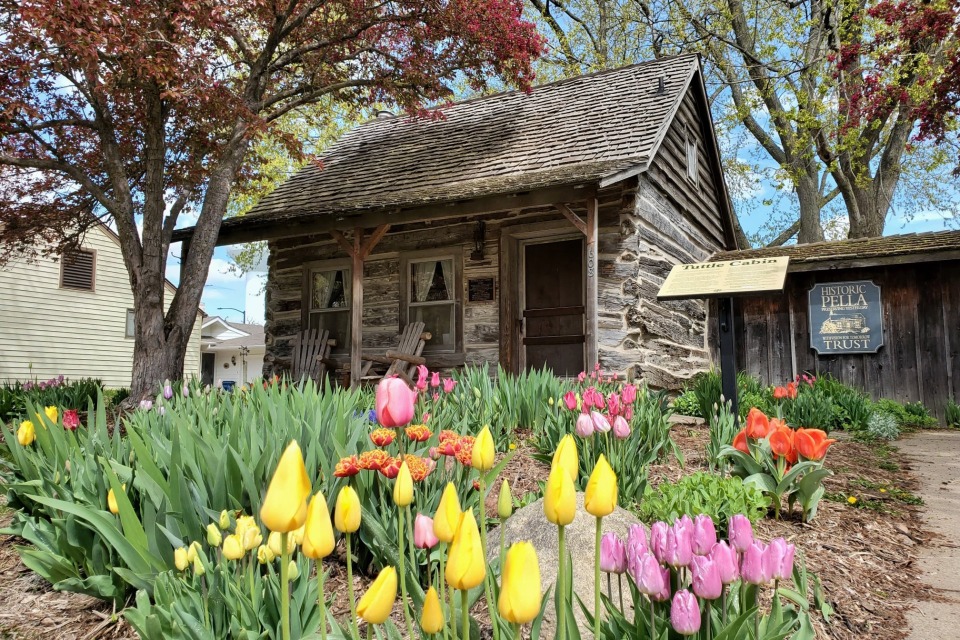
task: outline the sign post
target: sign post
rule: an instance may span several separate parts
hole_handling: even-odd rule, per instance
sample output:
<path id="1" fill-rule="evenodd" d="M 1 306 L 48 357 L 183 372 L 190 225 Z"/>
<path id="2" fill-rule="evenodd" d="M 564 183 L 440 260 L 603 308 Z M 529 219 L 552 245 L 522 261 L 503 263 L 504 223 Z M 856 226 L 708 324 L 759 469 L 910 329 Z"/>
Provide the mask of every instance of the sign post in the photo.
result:
<path id="1" fill-rule="evenodd" d="M 671 300 L 695 298 L 716 298 L 718 305 L 718 335 L 722 391 L 725 398 L 731 402 L 731 409 L 734 416 L 739 416 L 736 361 L 736 341 L 733 308 L 733 296 L 783 292 L 789 257 L 772 257 L 726 261 L 674 265 L 657 295 L 657 300 Z"/>

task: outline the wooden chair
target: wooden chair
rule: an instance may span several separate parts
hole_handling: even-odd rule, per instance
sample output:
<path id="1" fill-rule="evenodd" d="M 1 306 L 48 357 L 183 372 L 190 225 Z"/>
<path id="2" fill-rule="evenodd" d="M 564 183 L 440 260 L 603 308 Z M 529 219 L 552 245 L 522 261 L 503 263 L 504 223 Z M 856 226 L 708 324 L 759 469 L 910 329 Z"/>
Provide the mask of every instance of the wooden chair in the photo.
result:
<path id="1" fill-rule="evenodd" d="M 292 376 L 294 380 L 301 380 L 305 378 L 310 378 L 319 386 L 323 385 L 326 375 L 330 353 L 336 341 L 329 338 L 329 332 L 316 329 L 307 329 L 296 335 L 292 356 Z"/>
<path id="2" fill-rule="evenodd" d="M 399 337 L 398 347 L 394 350 L 388 350 L 384 355 L 362 354 L 362 360 L 361 381 L 373 381 L 396 374 L 410 384 L 414 370 L 419 365 L 425 364 L 426 360 L 421 355 L 425 345 L 432 337 L 429 332 L 424 332 L 424 322 L 419 322 L 408 323 Z M 370 372 L 378 364 L 388 366 L 384 373 Z"/>

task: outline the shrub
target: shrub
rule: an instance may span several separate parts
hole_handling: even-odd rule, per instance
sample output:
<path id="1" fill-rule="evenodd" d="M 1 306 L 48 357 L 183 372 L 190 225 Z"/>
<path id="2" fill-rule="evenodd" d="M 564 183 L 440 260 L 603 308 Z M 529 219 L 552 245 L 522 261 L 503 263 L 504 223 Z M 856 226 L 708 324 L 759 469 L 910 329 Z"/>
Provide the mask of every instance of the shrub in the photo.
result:
<path id="1" fill-rule="evenodd" d="M 842 387 L 833 395 L 832 400 L 835 407 L 835 417 L 833 423 L 833 428 L 855 431 L 862 431 L 867 428 L 872 412 L 872 403 L 866 395 L 855 389 L 848 387 Z"/>
<path id="2" fill-rule="evenodd" d="M 709 423 L 710 439 L 706 447 L 708 465 L 709 469 L 725 472 L 727 464 L 725 459 L 721 455 L 723 448 L 732 442 L 739 429 L 740 421 L 733 415 L 731 401 L 727 401 L 721 406 L 717 407 L 710 419 Z"/>
<path id="3" fill-rule="evenodd" d="M 696 398 L 699 404 L 701 416 L 708 416 L 712 414 L 714 405 L 719 405 L 722 392 L 722 385 L 720 372 L 712 369 L 709 371 L 703 372 L 694 377 L 690 390 Z"/>
<path id="4" fill-rule="evenodd" d="M 796 398 L 783 404 L 783 417 L 788 424 L 796 428 L 816 428 L 828 432 L 832 429 L 835 423 L 835 407 L 829 395 L 816 387 L 801 385 Z"/>
<path id="5" fill-rule="evenodd" d="M 876 439 L 893 440 L 899 437 L 900 431 L 898 426 L 896 417 L 885 411 L 879 410 L 872 413 L 867 423 L 866 434 L 871 438 Z"/>
<path id="6" fill-rule="evenodd" d="M 771 501 L 757 488 L 745 485 L 739 477 L 722 478 L 714 473 L 698 472 L 684 477 L 675 482 L 663 482 L 654 490 L 649 490 L 637 510 L 639 518 L 647 522 L 659 520 L 671 522 L 685 514 L 691 517 L 701 514 L 711 515 L 715 523 L 724 525 L 733 514 L 745 514 L 753 523 L 766 515 Z"/>
<path id="7" fill-rule="evenodd" d="M 675 398 L 672 404 L 673 412 L 679 415 L 703 418 L 707 417 L 701 411 L 699 400 L 694 392 L 689 390 Z"/>
<path id="8" fill-rule="evenodd" d="M 937 420 L 933 417 L 922 403 L 918 402 L 902 404 L 896 401 L 888 399 L 881 399 L 876 404 L 877 409 L 891 414 L 896 418 L 898 427 L 902 430 L 929 428 L 937 426 Z"/>
<path id="9" fill-rule="evenodd" d="M 945 418 L 947 426 L 956 428 L 960 428 L 960 404 L 958 404 L 951 398 L 947 403 L 945 411 Z"/>

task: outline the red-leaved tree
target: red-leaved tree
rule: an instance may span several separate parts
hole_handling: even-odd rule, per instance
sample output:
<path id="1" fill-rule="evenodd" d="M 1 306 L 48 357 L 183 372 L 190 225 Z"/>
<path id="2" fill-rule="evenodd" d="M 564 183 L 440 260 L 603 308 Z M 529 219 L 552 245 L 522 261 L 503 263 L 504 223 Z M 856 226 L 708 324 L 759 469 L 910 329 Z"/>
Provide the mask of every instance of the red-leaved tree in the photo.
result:
<path id="1" fill-rule="evenodd" d="M 164 378 L 178 379 L 230 190 L 258 169 L 250 143 L 263 135 L 280 135 L 277 123 L 290 113 L 329 99 L 361 107 L 386 102 L 415 114 L 424 103 L 449 96 L 451 83 L 464 79 L 481 89 L 492 76 L 527 88 L 532 80 L 531 64 L 543 46 L 534 26 L 521 18 L 522 0 L 84 0 L 0 0 L 0 256 L 57 254 L 74 245 L 91 224 L 112 221 L 118 232 L 135 302 L 136 328 L 131 398 L 137 399 Z M 186 210 L 197 216 L 195 235 L 181 255 L 182 276 L 176 293 L 164 312 L 164 275 L 172 230 Z M 292 153 L 298 151 L 298 140 L 285 139 Z"/>

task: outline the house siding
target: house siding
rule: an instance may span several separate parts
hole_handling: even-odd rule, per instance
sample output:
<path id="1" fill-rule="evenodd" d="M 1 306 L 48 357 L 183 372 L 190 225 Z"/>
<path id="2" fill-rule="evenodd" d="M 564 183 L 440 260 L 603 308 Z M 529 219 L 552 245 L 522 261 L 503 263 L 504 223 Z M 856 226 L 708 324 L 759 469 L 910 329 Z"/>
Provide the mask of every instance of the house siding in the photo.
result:
<path id="1" fill-rule="evenodd" d="M 133 307 L 133 299 L 119 244 L 105 231 L 94 228 L 84 239 L 83 248 L 96 251 L 94 291 L 81 291 L 60 287 L 60 261 L 42 260 L 32 263 L 13 261 L 0 271 L 0 381 L 50 378 L 61 374 L 72 379 L 87 377 L 98 378 L 108 387 L 130 386 L 134 340 L 126 337 L 126 310 Z M 194 325 L 185 360 L 185 371 L 188 376 L 200 376 L 200 321 Z"/>

